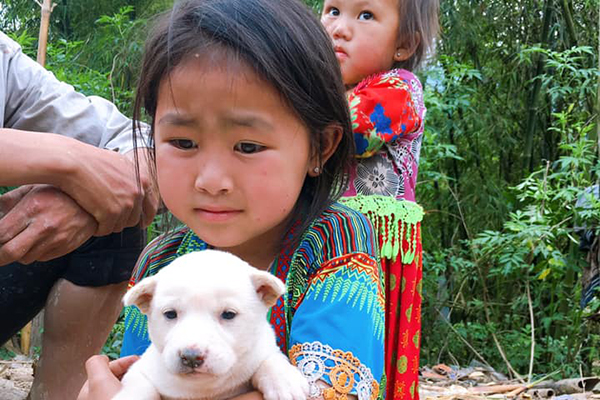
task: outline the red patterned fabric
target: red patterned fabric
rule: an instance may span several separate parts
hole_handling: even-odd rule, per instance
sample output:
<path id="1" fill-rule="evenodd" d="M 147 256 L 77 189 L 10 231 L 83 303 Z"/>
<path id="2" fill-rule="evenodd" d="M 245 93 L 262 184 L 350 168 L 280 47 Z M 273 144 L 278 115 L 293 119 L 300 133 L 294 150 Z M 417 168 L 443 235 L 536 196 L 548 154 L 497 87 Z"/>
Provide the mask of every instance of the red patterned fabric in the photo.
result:
<path id="1" fill-rule="evenodd" d="M 422 278 L 422 256 L 421 229 L 420 222 L 410 236 L 417 235 L 416 254 L 412 263 L 408 264 L 403 264 L 400 256 L 394 261 L 382 257 L 382 267 L 386 284 L 386 327 L 385 350 L 387 385 L 386 400 L 414 400 L 419 399 L 418 390 L 418 379 L 421 330 Z M 403 248 L 407 251 L 410 245 L 409 241 L 403 239 Z"/>
<path id="2" fill-rule="evenodd" d="M 386 399 L 391 400 L 401 399 L 414 400 L 419 398 L 418 388 L 419 380 L 419 351 L 421 347 L 421 315 L 423 264 L 421 238 L 421 223 L 412 234 L 417 236 L 416 256 L 411 264 L 403 264 L 400 256 L 394 261 L 384 258 L 381 261 L 386 284 L 386 318 L 385 361 L 387 380 L 387 392 Z M 402 245 L 406 251 L 409 247 L 408 240 L 403 240 Z"/>

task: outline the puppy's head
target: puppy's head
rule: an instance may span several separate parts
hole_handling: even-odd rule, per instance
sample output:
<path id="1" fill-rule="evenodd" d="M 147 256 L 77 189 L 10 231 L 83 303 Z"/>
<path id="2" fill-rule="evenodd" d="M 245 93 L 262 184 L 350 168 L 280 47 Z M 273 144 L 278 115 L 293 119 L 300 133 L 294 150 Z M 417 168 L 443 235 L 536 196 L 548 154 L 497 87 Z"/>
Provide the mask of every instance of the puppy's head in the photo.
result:
<path id="1" fill-rule="evenodd" d="M 166 367 L 171 373 L 198 378 L 231 374 L 234 368 L 243 368 L 246 358 L 251 358 L 259 350 L 266 334 L 269 340 L 274 341 L 272 330 L 266 318 L 268 310 L 284 292 L 284 285 L 278 278 L 266 272 L 255 269 L 234 255 L 214 250 L 206 250 L 185 255 L 177 259 L 154 276 L 143 280 L 132 288 L 124 297 L 125 305 L 135 305 L 147 316 L 150 339 L 159 352 Z"/>

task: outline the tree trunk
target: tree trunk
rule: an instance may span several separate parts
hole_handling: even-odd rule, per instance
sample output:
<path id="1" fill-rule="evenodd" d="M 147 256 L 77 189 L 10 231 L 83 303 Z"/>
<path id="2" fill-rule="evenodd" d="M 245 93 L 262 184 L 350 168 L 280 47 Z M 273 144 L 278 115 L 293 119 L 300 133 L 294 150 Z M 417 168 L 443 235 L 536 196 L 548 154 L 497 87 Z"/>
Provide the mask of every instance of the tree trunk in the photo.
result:
<path id="1" fill-rule="evenodd" d="M 533 142 L 538 115 L 538 105 L 541 88 L 541 79 L 536 79 L 529 96 L 526 130 L 524 161 L 523 170 L 527 170 L 531 173 L 534 167 L 533 146 Z M 552 0 L 546 0 L 545 7 L 542 33 L 540 43 L 543 48 L 547 48 L 550 35 L 550 27 L 553 11 L 553 7 Z M 533 78 L 538 78 L 544 73 L 544 66 L 546 59 L 545 55 L 540 54 L 537 61 L 536 68 Z"/>

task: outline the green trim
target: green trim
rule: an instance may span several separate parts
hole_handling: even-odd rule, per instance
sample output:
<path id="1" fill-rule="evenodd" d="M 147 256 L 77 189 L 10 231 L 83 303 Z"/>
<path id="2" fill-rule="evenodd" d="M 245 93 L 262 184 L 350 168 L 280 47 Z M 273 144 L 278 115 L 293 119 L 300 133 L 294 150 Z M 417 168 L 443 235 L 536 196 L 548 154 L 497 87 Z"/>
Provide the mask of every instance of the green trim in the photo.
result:
<path id="1" fill-rule="evenodd" d="M 370 221 L 376 233 L 381 239 L 380 257 L 395 261 L 399 254 L 403 264 L 409 264 L 413 262 L 415 257 L 417 240 L 416 231 L 417 224 L 422 221 L 424 213 L 423 208 L 414 202 L 398 200 L 388 196 L 372 195 L 358 195 L 354 197 L 341 198 L 340 202 L 349 207 L 364 214 Z M 408 249 L 403 249 L 401 245 L 402 241 L 397 238 L 406 240 L 409 244 Z"/>

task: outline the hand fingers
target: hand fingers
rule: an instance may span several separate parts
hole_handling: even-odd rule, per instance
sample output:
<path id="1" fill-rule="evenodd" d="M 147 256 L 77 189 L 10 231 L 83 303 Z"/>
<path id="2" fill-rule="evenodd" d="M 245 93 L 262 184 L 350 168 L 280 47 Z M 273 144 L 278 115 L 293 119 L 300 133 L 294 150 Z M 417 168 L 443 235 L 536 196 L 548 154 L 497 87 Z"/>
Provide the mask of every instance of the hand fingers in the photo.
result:
<path id="1" fill-rule="evenodd" d="M 99 237 L 106 236 L 116 231 L 116 227 L 115 220 L 117 219 L 108 219 L 98 215 L 93 214 L 95 218 L 98 223 L 98 227 L 93 236 Z"/>
<path id="2" fill-rule="evenodd" d="M 121 387 L 120 379 L 134 362 L 139 358 L 136 356 L 127 357 L 113 361 L 109 363 L 107 357 L 102 355 L 96 355 L 87 360 L 85 364 L 85 368 L 88 379 L 84 386 L 84 390 L 87 386 L 87 393 L 83 390 L 80 394 L 80 400 L 105 399 L 113 398 L 119 391 Z M 83 394 L 89 397 L 81 397 Z"/>
<path id="3" fill-rule="evenodd" d="M 0 245 L 4 245 L 11 240 L 20 233 L 27 228 L 29 221 L 29 216 L 23 212 L 23 209 L 18 206 L 10 210 L 0 221 Z"/>
<path id="4" fill-rule="evenodd" d="M 45 241 L 33 235 L 32 230 L 25 229 L 7 242 L 0 246 L 0 266 L 8 264 L 12 262 L 19 262 L 23 264 L 29 264 L 35 261 L 39 255 L 39 253 L 46 251 L 45 245 L 46 247 Z M 35 250 L 31 250 L 36 242 L 37 244 Z"/>
<path id="5" fill-rule="evenodd" d="M 110 362 L 109 365 L 110 371 L 119 379 L 123 378 L 122 377 L 127 371 L 140 357 L 134 355 L 115 360 Z"/>
<path id="6" fill-rule="evenodd" d="M 139 192 L 135 202 L 134 207 L 131 211 L 125 224 L 121 229 L 122 230 L 127 227 L 131 227 L 136 226 L 140 224 L 142 218 L 143 208 L 143 202 L 144 196 Z"/>
<path id="7" fill-rule="evenodd" d="M 29 218 L 25 216 L 20 215 L 18 208 L 12 210 L 4 218 L 0 220 L 0 266 L 6 265 L 10 263 L 18 261 L 26 254 L 27 254 L 33 245 L 28 239 L 27 230 Z"/>
<path id="8" fill-rule="evenodd" d="M 80 246 L 69 247 L 65 247 L 59 246 L 50 249 L 46 249 L 38 251 L 33 251 L 26 254 L 20 259 L 18 261 L 19 263 L 27 265 L 37 261 L 43 262 L 52 260 L 68 254 Z"/>
<path id="9" fill-rule="evenodd" d="M 153 187 L 150 187 L 144 198 L 142 216 L 141 227 L 145 229 L 151 224 L 157 212 L 159 206 L 160 200 L 159 196 L 157 192 L 153 190 Z"/>
<path id="10" fill-rule="evenodd" d="M 24 264 L 28 264 L 34 261 L 48 261 L 62 256 L 72 252 L 86 242 L 93 234 L 97 226 L 93 217 L 89 219 L 93 222 L 79 227 L 76 234 L 66 239 L 64 235 L 55 236 L 51 241 L 50 248 L 42 248 L 35 254 L 28 254 L 19 261 Z M 55 243 L 59 244 L 52 246 Z"/>
<path id="11" fill-rule="evenodd" d="M 118 217 L 113 218 L 99 217 L 95 216 L 98 223 L 98 228 L 94 236 L 100 237 L 101 236 L 105 236 L 112 233 L 119 233 L 128 227 L 137 226 L 140 222 L 142 211 L 142 196 L 138 190 L 134 197 L 132 194 L 132 200 L 131 204 L 122 206 Z"/>
<path id="12" fill-rule="evenodd" d="M 103 383 L 107 379 L 116 379 L 109 367 L 109 360 L 107 356 L 103 355 L 94 355 L 86 361 L 85 366 L 86 373 L 88 378 L 88 383 L 89 387 L 93 387 L 95 384 L 99 384 Z"/>
<path id="13" fill-rule="evenodd" d="M 37 261 L 44 261 L 64 255 L 74 250 L 86 241 L 95 231 L 97 226 L 95 220 L 78 206 L 73 200 L 54 187 L 41 185 L 28 193 L 9 213 L 4 219 L 0 220 L 0 259 L 2 263 L 17 261 L 24 264 L 28 264 Z"/>
<path id="14" fill-rule="evenodd" d="M 89 397 L 89 385 L 87 381 L 86 381 L 81 390 L 77 398 L 77 400 L 87 400 Z"/>
<path id="15" fill-rule="evenodd" d="M 13 209 L 16 205 L 27 193 L 33 189 L 34 185 L 25 185 L 4 194 L 0 196 L 0 220 Z"/>

